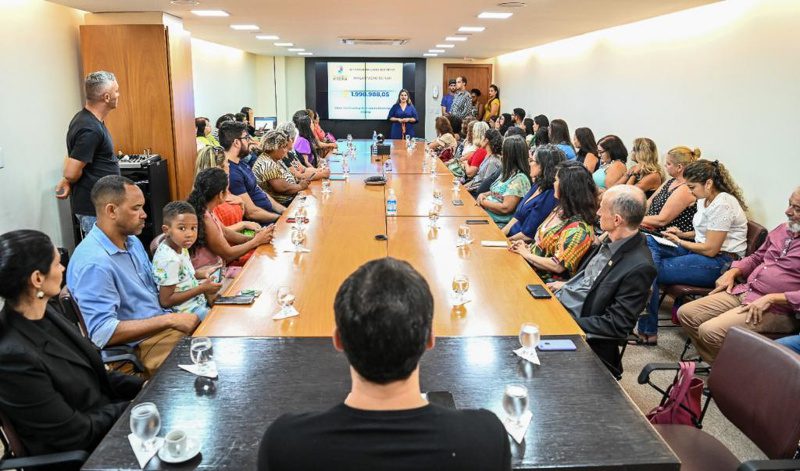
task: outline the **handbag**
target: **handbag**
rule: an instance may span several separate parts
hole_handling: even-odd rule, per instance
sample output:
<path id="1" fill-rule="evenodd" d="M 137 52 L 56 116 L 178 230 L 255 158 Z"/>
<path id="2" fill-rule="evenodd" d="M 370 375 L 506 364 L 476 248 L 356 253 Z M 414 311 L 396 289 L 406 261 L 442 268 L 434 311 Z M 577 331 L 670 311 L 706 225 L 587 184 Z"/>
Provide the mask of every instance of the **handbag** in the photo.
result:
<path id="1" fill-rule="evenodd" d="M 465 170 L 461 163 L 459 159 L 453 159 L 446 164 L 447 167 L 452 174 L 456 177 L 461 178 L 465 177 Z"/>
<path id="2" fill-rule="evenodd" d="M 667 390 L 667 398 L 663 403 L 649 412 L 646 416 L 652 424 L 670 424 L 698 426 L 701 412 L 701 398 L 704 385 L 702 379 L 694 376 L 695 368 L 695 362 L 680 362 L 680 369 L 673 383 Z"/>

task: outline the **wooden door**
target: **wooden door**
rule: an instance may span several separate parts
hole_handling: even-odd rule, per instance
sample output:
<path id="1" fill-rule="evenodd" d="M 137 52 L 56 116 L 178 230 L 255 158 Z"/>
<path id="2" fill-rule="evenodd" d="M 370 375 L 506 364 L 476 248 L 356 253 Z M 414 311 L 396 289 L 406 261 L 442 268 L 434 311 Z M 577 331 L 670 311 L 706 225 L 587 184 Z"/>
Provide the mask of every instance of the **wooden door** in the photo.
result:
<path id="1" fill-rule="evenodd" d="M 488 87 L 492 84 L 493 72 L 493 68 L 492 64 L 444 64 L 443 69 L 443 85 L 442 89 L 447 93 L 449 80 L 461 76 L 467 78 L 467 91 L 476 88 L 481 91 L 481 95 L 478 100 L 478 119 L 482 118 L 483 112 L 483 107 L 487 101 L 488 97 Z"/>

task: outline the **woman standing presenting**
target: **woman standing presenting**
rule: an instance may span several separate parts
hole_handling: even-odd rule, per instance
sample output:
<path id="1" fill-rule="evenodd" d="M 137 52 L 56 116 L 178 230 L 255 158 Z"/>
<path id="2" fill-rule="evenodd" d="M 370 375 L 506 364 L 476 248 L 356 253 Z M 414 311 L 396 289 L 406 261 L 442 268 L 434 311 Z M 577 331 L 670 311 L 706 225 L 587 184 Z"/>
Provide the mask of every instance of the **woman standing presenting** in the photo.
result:
<path id="1" fill-rule="evenodd" d="M 403 139 L 407 136 L 415 138 L 414 125 L 418 120 L 418 116 L 417 111 L 413 105 L 408 90 L 402 89 L 399 94 L 397 103 L 393 105 L 389 112 L 388 119 L 392 124 L 390 134 L 390 139 Z"/>

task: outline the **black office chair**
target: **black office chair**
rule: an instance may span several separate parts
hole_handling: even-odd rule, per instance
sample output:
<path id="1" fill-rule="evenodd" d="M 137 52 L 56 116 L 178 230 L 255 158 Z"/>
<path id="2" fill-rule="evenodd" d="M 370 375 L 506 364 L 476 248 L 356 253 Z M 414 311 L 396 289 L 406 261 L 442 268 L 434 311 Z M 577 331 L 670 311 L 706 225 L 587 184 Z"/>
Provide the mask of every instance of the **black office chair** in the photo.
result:
<path id="1" fill-rule="evenodd" d="M 76 468 L 85 462 L 90 454 L 83 450 L 78 450 L 40 455 L 29 455 L 26 450 L 14 428 L 1 411 L 0 413 L 0 442 L 2 442 L 4 453 L 0 460 L 0 470 L 7 470 L 16 469 L 22 471 L 26 468 L 50 465 L 71 465 Z"/>
<path id="2" fill-rule="evenodd" d="M 99 350 L 103 362 L 107 364 L 117 362 L 130 363 L 133 367 L 134 371 L 138 373 L 145 372 L 145 369 L 132 347 L 125 345 L 119 345 L 115 346 L 108 346 Z M 89 334 L 82 315 L 76 301 L 67 288 L 63 288 L 59 296 L 61 311 L 67 320 L 76 326 L 82 335 L 87 338 L 90 338 Z"/>
<path id="3" fill-rule="evenodd" d="M 601 355 L 597 355 L 599 358 L 617 381 L 621 380 L 623 371 L 622 363 L 622 359 L 626 351 L 627 345 L 631 342 L 636 341 L 638 337 L 632 333 L 625 337 L 611 337 L 588 333 L 586 333 L 586 340 L 589 345 L 603 345 L 608 349 L 616 348 L 618 353 L 615 361 L 609 361 Z"/>

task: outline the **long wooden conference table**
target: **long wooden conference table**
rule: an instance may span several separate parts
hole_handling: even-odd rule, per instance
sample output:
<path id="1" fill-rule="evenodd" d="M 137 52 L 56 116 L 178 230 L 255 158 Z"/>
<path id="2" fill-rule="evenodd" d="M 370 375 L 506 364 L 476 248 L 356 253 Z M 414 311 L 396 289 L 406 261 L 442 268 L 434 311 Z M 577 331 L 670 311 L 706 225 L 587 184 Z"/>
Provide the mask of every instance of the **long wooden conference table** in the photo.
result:
<path id="1" fill-rule="evenodd" d="M 557 300 L 535 300 L 526 289 L 526 285 L 541 283 L 541 279 L 521 257 L 502 248 L 482 247 L 480 241 L 505 240 L 505 236 L 464 188 L 454 191 L 452 176 L 441 161 L 435 160 L 435 174 L 424 168 L 424 145 L 420 142 L 410 154 L 402 141 L 393 142 L 391 149 L 391 170 L 385 170 L 385 157 L 371 156 L 369 141 L 355 141 L 355 156 L 337 155 L 331 158 L 330 167 L 334 175 L 341 174 L 343 159 L 347 159 L 351 171 L 348 179 L 331 181 L 331 193 L 323 195 L 319 181 L 309 187 L 306 205 L 309 221 L 304 245 L 310 253 L 289 253 L 291 225 L 286 220 L 294 214 L 299 201 L 294 201 L 276 225 L 273 244 L 260 247 L 223 294 L 232 295 L 244 289 L 261 289 L 263 294 L 250 306 L 215 306 L 194 336 L 243 336 L 326 337 L 331 335 L 333 327 L 333 302 L 339 286 L 350 273 L 369 260 L 389 256 L 408 261 L 426 278 L 434 295 L 434 331 L 437 336 L 516 335 L 523 322 L 537 322 L 543 335 L 582 335 L 582 331 Z M 301 315 L 276 321 L 271 318 L 279 309 L 275 293 L 280 286 L 290 286 L 296 297 L 295 306 Z M 457 274 L 466 274 L 470 281 L 469 295 L 471 302 L 455 307 L 450 298 L 452 278 Z M 437 229 L 430 229 L 427 216 L 435 188 L 441 190 L 444 200 Z M 476 218 L 489 223 L 470 225 L 473 243 L 457 247 L 457 226 Z M 385 202 L 390 188 L 394 189 L 397 199 L 397 216 L 387 216 Z M 363 182 L 366 177 L 386 172 L 386 186 L 368 186 Z M 454 206 L 453 199 L 461 199 L 464 205 Z M 376 240 L 379 235 L 386 236 L 386 240 Z"/>

